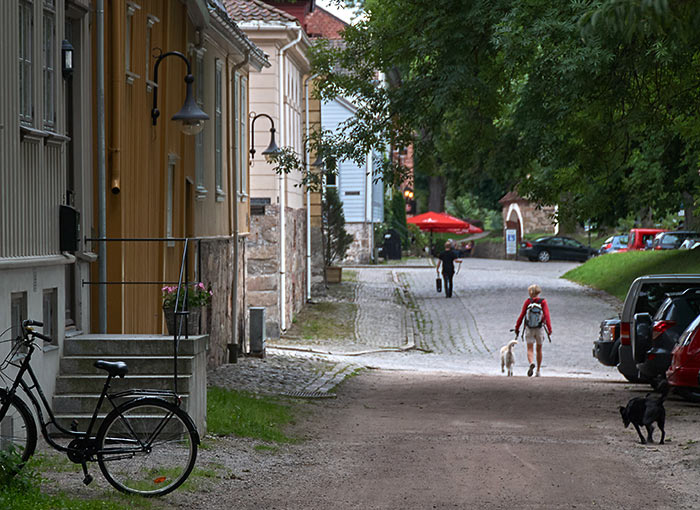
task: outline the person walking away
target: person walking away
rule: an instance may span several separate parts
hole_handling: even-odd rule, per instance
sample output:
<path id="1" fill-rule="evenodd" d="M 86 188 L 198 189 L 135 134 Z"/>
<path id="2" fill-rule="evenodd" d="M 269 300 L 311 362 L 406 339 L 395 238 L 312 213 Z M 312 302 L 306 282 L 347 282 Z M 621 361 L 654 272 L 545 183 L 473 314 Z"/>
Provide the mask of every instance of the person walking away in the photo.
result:
<path id="1" fill-rule="evenodd" d="M 438 263 L 436 269 L 438 276 L 440 275 L 440 269 L 442 265 L 442 275 L 444 283 L 445 295 L 448 299 L 452 297 L 453 287 L 453 278 L 455 271 L 454 262 L 461 263 L 458 252 L 452 248 L 452 243 L 448 240 L 445 244 L 445 250 L 438 255 Z"/>
<path id="2" fill-rule="evenodd" d="M 536 363 L 537 361 L 535 376 L 539 378 L 542 361 L 542 347 L 544 342 L 545 334 L 550 335 L 552 334 L 551 320 L 548 305 L 546 299 L 539 297 L 541 293 L 540 285 L 534 284 L 528 287 L 529 298 L 525 300 L 522 309 L 515 326 L 516 338 L 519 333 L 521 324 L 524 324 L 524 335 L 527 346 L 527 353 L 528 361 L 530 365 L 527 374 L 529 377 L 533 375 L 533 370 L 535 369 L 533 348 L 536 344 Z"/>

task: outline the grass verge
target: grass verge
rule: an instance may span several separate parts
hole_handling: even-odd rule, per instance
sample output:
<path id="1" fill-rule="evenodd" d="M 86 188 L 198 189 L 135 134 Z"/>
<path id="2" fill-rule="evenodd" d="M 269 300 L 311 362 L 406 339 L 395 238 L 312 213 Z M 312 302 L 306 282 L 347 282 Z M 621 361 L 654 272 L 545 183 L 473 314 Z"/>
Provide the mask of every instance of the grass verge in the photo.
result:
<path id="1" fill-rule="evenodd" d="M 623 300 L 631 284 L 637 277 L 650 274 L 689 273 L 700 273 L 700 250 L 670 250 L 668 251 L 637 251 L 609 254 L 591 259 L 584 264 L 564 274 L 564 278 L 605 291 Z"/>
<path id="2" fill-rule="evenodd" d="M 259 397 L 243 392 L 216 387 L 212 387 L 208 389 L 207 404 L 207 424 L 208 432 L 215 435 L 232 435 L 280 443 L 290 443 L 295 441 L 283 432 L 283 426 L 294 422 L 294 418 L 291 407 L 280 403 L 276 399 L 269 397 Z"/>

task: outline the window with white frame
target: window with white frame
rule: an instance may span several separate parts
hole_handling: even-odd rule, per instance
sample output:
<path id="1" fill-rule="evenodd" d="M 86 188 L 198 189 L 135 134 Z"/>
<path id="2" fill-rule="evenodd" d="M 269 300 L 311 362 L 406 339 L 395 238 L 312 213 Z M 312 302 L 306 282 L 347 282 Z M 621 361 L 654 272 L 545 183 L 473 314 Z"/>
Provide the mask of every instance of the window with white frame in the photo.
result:
<path id="1" fill-rule="evenodd" d="M 44 127 L 52 130 L 55 129 L 56 121 L 56 53 L 57 49 L 56 38 L 56 11 L 55 0 L 44 0 L 43 19 L 43 117 Z"/>
<path id="2" fill-rule="evenodd" d="M 214 124 L 215 132 L 215 175 L 216 201 L 223 201 L 225 197 L 223 186 L 223 124 L 222 97 L 223 63 L 220 59 L 216 59 L 215 64 L 215 96 L 214 101 L 215 105 L 215 120 Z"/>
<path id="3" fill-rule="evenodd" d="M 205 183 L 205 151 L 204 149 L 205 143 L 204 137 L 207 126 L 195 136 L 195 198 L 199 200 L 206 198 L 208 192 Z M 195 59 L 195 74 L 194 78 L 195 100 L 200 108 L 204 110 L 204 91 L 205 85 L 204 54 L 203 50 L 196 50 Z"/>
<path id="4" fill-rule="evenodd" d="M 24 124 L 32 124 L 34 113 L 34 100 L 33 95 L 34 91 L 33 74 L 33 30 L 34 24 L 33 5 L 31 1 L 27 0 L 20 0 L 19 5 L 19 78 L 20 106 L 20 121 Z"/>
<path id="5" fill-rule="evenodd" d="M 151 79 L 150 68 L 152 61 L 152 51 L 153 33 L 154 25 L 160 21 L 156 16 L 149 14 L 146 18 L 146 42 L 145 47 L 146 51 L 145 70 L 145 80 L 148 93 L 155 87 L 155 83 Z"/>
<path id="6" fill-rule="evenodd" d="M 241 152 L 240 150 L 240 166 L 239 181 L 240 191 L 243 196 L 247 196 L 248 187 L 247 178 L 247 152 L 247 115 L 248 95 L 247 78 L 243 77 L 242 76 L 240 86 L 240 108 L 241 110 L 239 132 Z"/>
<path id="7" fill-rule="evenodd" d="M 134 80 L 140 76 L 134 72 L 133 65 L 133 49 L 134 45 L 133 41 L 134 23 L 134 16 L 136 12 L 141 7 L 137 4 L 132 2 L 127 2 L 126 9 L 125 45 L 125 63 L 126 79 L 128 84 L 133 84 Z"/>
<path id="8" fill-rule="evenodd" d="M 241 76 L 237 71 L 234 75 L 233 96 L 234 109 L 233 136 L 234 149 L 232 158 L 233 158 L 234 171 L 237 178 L 237 186 L 236 193 L 240 198 L 242 187 L 240 175 L 244 164 L 243 156 L 246 152 L 246 148 L 241 144 L 240 131 L 241 119 L 245 114 L 241 104 L 240 89 Z"/>

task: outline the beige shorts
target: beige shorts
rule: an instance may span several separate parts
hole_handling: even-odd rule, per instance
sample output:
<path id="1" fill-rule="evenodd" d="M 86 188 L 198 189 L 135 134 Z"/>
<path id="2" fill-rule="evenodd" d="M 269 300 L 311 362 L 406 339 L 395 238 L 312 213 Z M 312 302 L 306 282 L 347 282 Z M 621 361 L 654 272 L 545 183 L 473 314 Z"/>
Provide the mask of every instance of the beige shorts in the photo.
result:
<path id="1" fill-rule="evenodd" d="M 524 333 L 524 337 L 527 344 L 532 344 L 536 343 L 541 346 L 544 342 L 546 334 L 545 330 L 545 326 L 543 326 L 539 328 L 530 328 L 526 327 Z"/>

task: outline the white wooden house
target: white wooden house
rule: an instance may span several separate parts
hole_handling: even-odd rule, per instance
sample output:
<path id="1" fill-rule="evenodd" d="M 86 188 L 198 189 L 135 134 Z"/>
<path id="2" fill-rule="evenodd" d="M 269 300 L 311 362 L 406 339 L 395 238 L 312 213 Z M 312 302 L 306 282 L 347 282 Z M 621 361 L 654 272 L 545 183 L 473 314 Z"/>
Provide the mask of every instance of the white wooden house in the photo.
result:
<path id="1" fill-rule="evenodd" d="M 326 185 L 331 186 L 337 186 L 342 203 L 346 222 L 346 230 L 354 237 L 353 242 L 348 251 L 345 262 L 354 263 L 368 263 L 372 258 L 373 245 L 372 240 L 373 225 L 383 221 L 383 184 L 381 180 L 377 180 L 374 169 L 378 166 L 380 155 L 368 153 L 364 165 L 358 165 L 356 161 L 346 160 L 339 163 L 338 174 L 335 178 L 328 178 Z M 340 97 L 330 101 L 322 102 L 321 109 L 322 129 L 337 133 L 343 123 L 354 116 L 357 108 L 350 102 Z"/>

